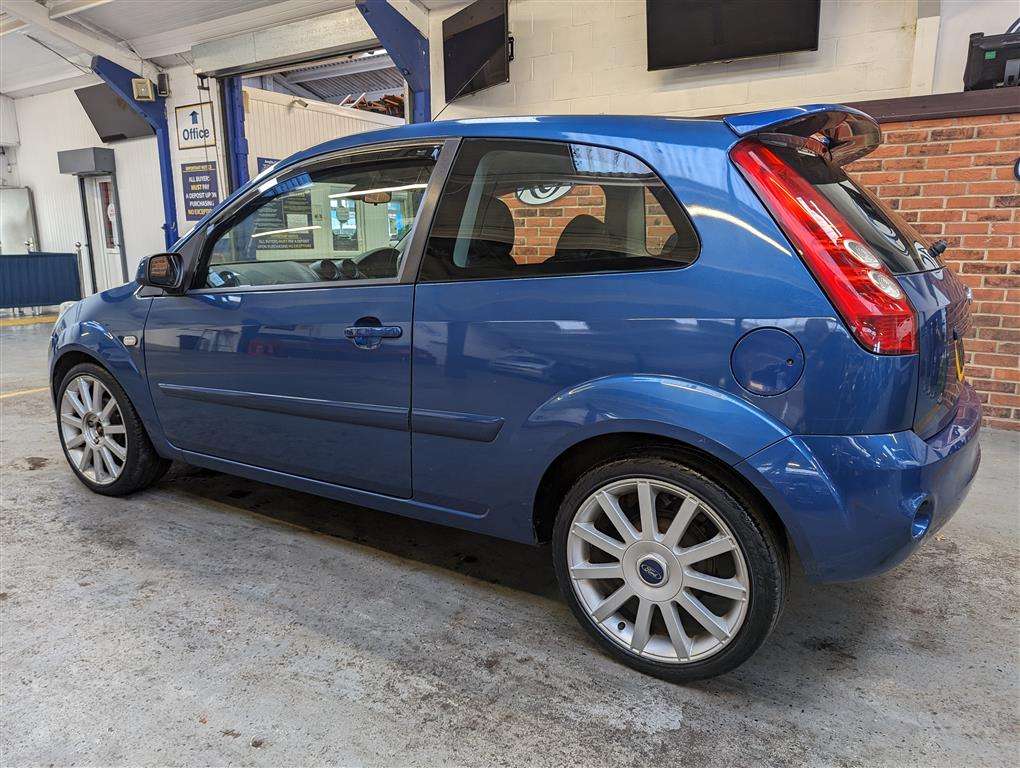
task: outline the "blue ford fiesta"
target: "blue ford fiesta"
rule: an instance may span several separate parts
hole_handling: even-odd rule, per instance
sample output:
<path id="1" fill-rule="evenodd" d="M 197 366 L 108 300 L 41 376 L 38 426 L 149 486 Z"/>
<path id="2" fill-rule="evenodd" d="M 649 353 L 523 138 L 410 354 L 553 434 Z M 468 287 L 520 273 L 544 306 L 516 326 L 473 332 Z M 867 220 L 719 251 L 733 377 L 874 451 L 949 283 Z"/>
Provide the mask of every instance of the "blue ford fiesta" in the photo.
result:
<path id="1" fill-rule="evenodd" d="M 780 616 L 794 552 L 810 579 L 826 581 L 869 576 L 901 562 L 957 510 L 978 468 L 980 407 L 961 367 L 971 297 L 939 259 L 945 244 L 928 242 L 840 170 L 881 142 L 877 125 L 863 113 L 833 104 L 706 120 L 630 117 L 523 117 L 422 124 L 344 138 L 292 156 L 238 190 L 169 252 L 143 260 L 137 281 L 70 305 L 60 316 L 51 339 L 51 375 L 61 443 L 72 470 L 93 492 L 126 495 L 156 482 L 173 460 L 516 541 L 549 542 L 563 596 L 594 640 L 613 656 L 643 672 L 681 682 L 733 670 L 762 644 Z"/>

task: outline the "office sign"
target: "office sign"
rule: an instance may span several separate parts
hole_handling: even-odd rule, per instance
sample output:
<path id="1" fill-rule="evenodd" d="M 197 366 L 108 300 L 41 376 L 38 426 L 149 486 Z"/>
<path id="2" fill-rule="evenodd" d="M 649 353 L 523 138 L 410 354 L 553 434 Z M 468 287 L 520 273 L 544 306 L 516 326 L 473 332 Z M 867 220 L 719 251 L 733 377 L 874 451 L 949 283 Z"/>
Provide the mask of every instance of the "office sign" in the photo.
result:
<path id="1" fill-rule="evenodd" d="M 186 221 L 198 221 L 210 212 L 219 202 L 217 171 L 215 160 L 206 162 L 186 163 L 181 165 L 185 216 Z"/>
<path id="2" fill-rule="evenodd" d="M 175 107 L 178 146 L 180 150 L 210 147 L 215 146 L 214 120 L 211 101 Z"/>

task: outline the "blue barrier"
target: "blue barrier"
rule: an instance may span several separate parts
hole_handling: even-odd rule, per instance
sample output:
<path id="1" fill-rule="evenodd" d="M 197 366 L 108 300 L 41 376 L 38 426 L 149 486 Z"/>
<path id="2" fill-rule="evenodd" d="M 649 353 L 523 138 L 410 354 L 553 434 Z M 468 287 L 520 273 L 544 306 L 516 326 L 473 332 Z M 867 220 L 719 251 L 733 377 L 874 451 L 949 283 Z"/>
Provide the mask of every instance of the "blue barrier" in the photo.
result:
<path id="1" fill-rule="evenodd" d="M 64 301 L 81 299 L 82 294 L 76 254 L 69 253 L 54 253 L 32 252 L 27 254 L 0 254 L 0 308 L 12 308 L 57 305 Z"/>

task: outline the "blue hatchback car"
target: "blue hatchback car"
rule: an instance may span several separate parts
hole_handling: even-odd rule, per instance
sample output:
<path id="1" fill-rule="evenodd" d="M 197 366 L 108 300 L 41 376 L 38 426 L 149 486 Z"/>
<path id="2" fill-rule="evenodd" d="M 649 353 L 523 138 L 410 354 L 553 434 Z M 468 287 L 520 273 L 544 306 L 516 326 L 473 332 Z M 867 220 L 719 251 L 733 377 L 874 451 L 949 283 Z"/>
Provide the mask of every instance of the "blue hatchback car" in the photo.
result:
<path id="1" fill-rule="evenodd" d="M 143 260 L 137 282 L 76 302 L 62 313 L 51 336 L 51 376 L 60 438 L 71 468 L 90 490 L 123 495 L 154 483 L 174 460 L 433 522 L 523 542 L 549 542 L 560 586 L 578 620 L 608 653 L 639 670 L 678 682 L 713 676 L 735 668 L 761 645 L 780 617 L 793 554 L 812 580 L 867 577 L 899 563 L 957 510 L 979 466 L 980 403 L 962 371 L 971 297 L 939 259 L 945 243 L 930 243 L 840 170 L 881 142 L 877 124 L 863 113 L 837 105 L 818 105 L 708 120 L 631 117 L 521 117 L 418 124 L 329 142 L 280 162 L 234 193 L 169 252 Z"/>

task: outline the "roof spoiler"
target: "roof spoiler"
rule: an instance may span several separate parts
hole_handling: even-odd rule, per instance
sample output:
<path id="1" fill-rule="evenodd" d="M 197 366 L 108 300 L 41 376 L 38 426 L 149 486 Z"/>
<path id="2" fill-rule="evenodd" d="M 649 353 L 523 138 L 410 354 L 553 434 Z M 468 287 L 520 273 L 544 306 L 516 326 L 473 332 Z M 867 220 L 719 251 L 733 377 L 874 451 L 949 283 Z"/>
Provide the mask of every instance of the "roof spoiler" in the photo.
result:
<path id="1" fill-rule="evenodd" d="M 734 115 L 724 118 L 724 122 L 740 137 L 763 134 L 779 135 L 817 140 L 824 146 L 832 162 L 841 166 L 865 156 L 881 143 L 881 132 L 877 122 L 864 112 L 846 106 L 831 104 L 818 104 Z"/>

